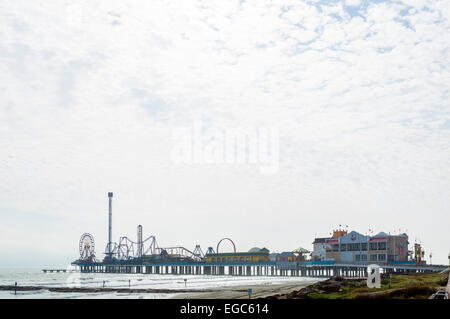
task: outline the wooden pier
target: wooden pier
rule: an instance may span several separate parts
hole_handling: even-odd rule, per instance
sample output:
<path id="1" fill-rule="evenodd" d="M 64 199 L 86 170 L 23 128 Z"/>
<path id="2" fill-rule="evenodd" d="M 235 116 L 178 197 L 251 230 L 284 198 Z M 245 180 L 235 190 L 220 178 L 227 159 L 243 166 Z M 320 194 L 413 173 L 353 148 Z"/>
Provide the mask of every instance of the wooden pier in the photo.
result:
<path id="1" fill-rule="evenodd" d="M 58 273 L 63 272 L 61 273 L 72 272 L 78 272 L 81 270 L 77 269 L 43 269 L 41 270 L 45 273 L 51 273 L 55 272 Z"/>
<path id="2" fill-rule="evenodd" d="M 213 275 L 248 276 L 285 276 L 328 278 L 333 276 L 352 277 L 368 277 L 367 264 L 316 264 L 294 263 L 281 263 L 274 262 L 256 263 L 183 263 L 167 262 L 169 263 L 147 264 L 106 264 L 102 263 L 80 264 L 75 264 L 79 271 L 83 273 L 113 273 L 136 274 L 158 274 L 163 275 L 167 274 L 178 275 Z M 441 271 L 447 267 L 443 266 L 411 265 L 400 265 L 380 264 L 380 273 L 421 273 Z"/>

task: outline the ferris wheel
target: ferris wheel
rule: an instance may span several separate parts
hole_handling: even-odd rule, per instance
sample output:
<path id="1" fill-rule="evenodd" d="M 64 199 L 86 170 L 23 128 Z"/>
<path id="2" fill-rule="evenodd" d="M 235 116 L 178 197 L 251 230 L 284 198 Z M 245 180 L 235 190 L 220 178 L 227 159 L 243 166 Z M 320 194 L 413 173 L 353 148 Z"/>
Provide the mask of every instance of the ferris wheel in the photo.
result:
<path id="1" fill-rule="evenodd" d="M 91 257 L 95 257 L 95 244 L 94 239 L 92 235 L 88 233 L 85 233 L 81 236 L 79 244 L 80 259 L 83 260 L 89 259 Z"/>

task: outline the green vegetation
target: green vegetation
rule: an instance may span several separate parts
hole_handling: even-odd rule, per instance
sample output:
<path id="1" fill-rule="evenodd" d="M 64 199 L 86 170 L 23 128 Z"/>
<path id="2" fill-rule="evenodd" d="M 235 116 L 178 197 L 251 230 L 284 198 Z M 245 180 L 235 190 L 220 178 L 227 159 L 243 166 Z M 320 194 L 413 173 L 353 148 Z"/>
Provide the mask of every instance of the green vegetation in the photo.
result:
<path id="1" fill-rule="evenodd" d="M 368 288 L 366 284 L 366 280 L 356 280 L 344 279 L 339 281 L 339 285 L 326 285 L 319 283 L 311 287 L 310 291 L 303 297 L 316 299 L 320 298 L 331 299 L 375 298 L 402 298 L 411 298 L 416 299 L 427 298 L 439 288 L 445 286 L 448 280 L 448 274 L 442 274 L 437 273 L 433 274 L 427 274 L 393 275 L 392 279 L 385 277 L 382 279 L 380 288 Z M 295 298 L 295 293 L 292 293 L 292 296 L 287 297 Z M 332 288 L 327 290 L 327 287 Z"/>
<path id="2" fill-rule="evenodd" d="M 235 291 L 242 292 L 248 292 L 248 290 L 246 289 L 239 289 Z"/>

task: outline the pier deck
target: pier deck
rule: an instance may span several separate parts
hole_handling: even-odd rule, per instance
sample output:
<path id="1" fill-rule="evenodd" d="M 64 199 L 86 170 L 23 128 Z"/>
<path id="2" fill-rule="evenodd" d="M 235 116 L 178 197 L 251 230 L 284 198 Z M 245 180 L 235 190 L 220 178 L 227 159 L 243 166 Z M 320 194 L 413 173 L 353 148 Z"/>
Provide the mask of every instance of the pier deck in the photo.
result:
<path id="1" fill-rule="evenodd" d="M 77 272 L 80 270 L 74 269 L 43 269 L 41 270 L 45 273 L 49 272 L 50 273 L 56 272 L 57 273 L 63 272 L 61 273 L 72 272 Z"/>
<path id="2" fill-rule="evenodd" d="M 171 262 L 166 262 L 162 263 L 129 264 L 117 263 L 73 263 L 81 273 L 111 273 L 154 274 L 195 275 L 219 275 L 242 276 L 287 276 L 310 277 L 329 277 L 333 276 L 354 277 L 368 277 L 367 264 L 329 264 L 307 263 L 279 263 L 275 262 L 255 263 L 205 263 Z M 380 264 L 380 273 L 421 273 L 443 271 L 447 266 L 429 265 L 384 264 L 383 264 Z"/>

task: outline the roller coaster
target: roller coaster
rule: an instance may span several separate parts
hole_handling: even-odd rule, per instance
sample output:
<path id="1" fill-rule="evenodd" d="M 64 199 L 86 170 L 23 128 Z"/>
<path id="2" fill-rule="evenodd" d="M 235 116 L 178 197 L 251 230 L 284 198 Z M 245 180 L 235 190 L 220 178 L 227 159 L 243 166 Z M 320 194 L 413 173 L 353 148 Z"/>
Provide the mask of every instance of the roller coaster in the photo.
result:
<path id="1" fill-rule="evenodd" d="M 302 255 L 308 252 L 301 249 L 292 251 L 299 256 L 292 260 L 284 260 L 280 258 L 284 254 L 270 253 L 268 249 L 253 248 L 247 252 L 237 252 L 235 244 L 231 238 L 224 238 L 219 241 L 215 249 L 209 246 L 204 255 L 200 245 L 196 245 L 193 251 L 181 246 L 159 247 L 154 234 L 144 239 L 142 225 L 137 226 L 137 240 L 135 241 L 126 236 L 119 237 L 119 242 L 112 241 L 112 204 L 113 192 L 108 193 L 109 207 L 108 242 L 105 249 L 105 256 L 102 262 L 96 258 L 94 237 L 87 232 L 82 235 L 78 245 L 80 257 L 71 264 L 77 267 L 81 272 L 167 274 L 228 275 L 260 276 L 265 275 L 328 277 L 332 275 L 343 276 L 367 276 L 367 265 L 351 263 L 347 264 L 336 264 L 334 260 L 316 261 L 307 261 Z M 443 271 L 447 266 L 391 264 L 381 265 L 385 272 L 401 271 L 405 273 Z M 225 240 L 232 245 L 232 252 L 219 252 L 220 246 Z M 53 272 L 45 268 L 44 272 Z"/>
<path id="2" fill-rule="evenodd" d="M 138 225 L 138 239 L 135 241 L 126 236 L 121 236 L 118 243 L 112 242 L 106 246 L 105 250 L 103 263 L 118 263 L 153 262 L 165 262 L 169 261 L 178 262 L 190 262 L 192 263 L 205 262 L 205 255 L 209 254 L 215 254 L 215 250 L 210 246 L 205 254 L 202 250 L 200 245 L 196 245 L 194 249 L 190 250 L 182 246 L 161 247 L 157 244 L 156 237 L 152 235 L 142 240 L 142 226 Z M 102 261 L 95 259 L 94 242 L 94 238 L 90 233 L 84 233 L 80 240 L 80 255 L 79 262 L 90 263 L 97 263 Z M 222 240 L 229 240 L 233 245 L 234 250 L 236 250 L 232 240 L 227 238 L 220 240 L 217 247 L 217 251 Z"/>
<path id="3" fill-rule="evenodd" d="M 193 251 L 181 246 L 169 247 L 161 247 L 157 244 L 156 237 L 153 235 L 143 239 L 143 228 L 139 224 L 137 228 L 137 240 L 135 241 L 126 236 L 120 237 L 118 242 L 112 241 L 112 204 L 113 192 L 108 192 L 109 206 L 109 238 L 105 250 L 105 256 L 102 263 L 117 263 L 142 262 L 176 261 L 189 262 L 203 262 L 205 259 L 205 255 L 198 244 Z M 95 250 L 94 237 L 88 233 L 84 233 L 80 239 L 79 246 L 80 258 L 75 262 L 86 263 L 97 263 L 101 262 L 96 257 Z M 207 253 L 212 251 L 210 246 Z"/>
<path id="4" fill-rule="evenodd" d="M 119 243 L 112 242 L 111 245 L 112 245 L 111 250 L 114 259 L 119 260 L 127 260 L 140 258 L 146 255 L 155 255 L 158 248 L 155 236 L 150 236 L 141 242 L 136 242 L 132 240 L 125 236 L 119 238 Z M 109 245 L 106 246 L 105 253 L 109 251 Z"/>
<path id="5" fill-rule="evenodd" d="M 140 242 L 138 234 L 138 241 L 134 241 L 125 236 L 120 237 L 119 242 L 111 242 L 111 251 L 108 244 L 105 250 L 106 257 L 104 258 L 104 262 L 109 261 L 114 262 L 133 261 L 159 261 L 157 260 L 166 261 L 186 261 L 199 262 L 204 261 L 204 255 L 199 245 L 197 245 L 193 251 L 181 246 L 169 247 L 159 247 L 156 240 L 156 237 L 152 235 Z M 110 250 L 112 257 L 110 261 L 109 259 L 109 254 Z M 141 226 L 139 230 L 143 230 Z"/>

